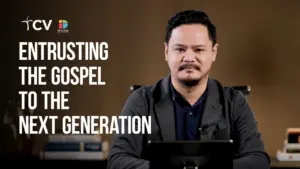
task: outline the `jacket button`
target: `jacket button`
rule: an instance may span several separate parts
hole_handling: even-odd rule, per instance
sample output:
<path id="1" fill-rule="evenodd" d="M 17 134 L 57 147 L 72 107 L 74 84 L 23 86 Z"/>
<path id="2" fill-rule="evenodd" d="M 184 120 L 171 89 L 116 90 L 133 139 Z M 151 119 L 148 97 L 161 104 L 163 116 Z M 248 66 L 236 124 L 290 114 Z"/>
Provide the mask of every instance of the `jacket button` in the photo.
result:
<path id="1" fill-rule="evenodd" d="M 203 129 L 201 127 L 199 128 L 198 129 L 201 135 L 205 134 L 204 133 Z"/>

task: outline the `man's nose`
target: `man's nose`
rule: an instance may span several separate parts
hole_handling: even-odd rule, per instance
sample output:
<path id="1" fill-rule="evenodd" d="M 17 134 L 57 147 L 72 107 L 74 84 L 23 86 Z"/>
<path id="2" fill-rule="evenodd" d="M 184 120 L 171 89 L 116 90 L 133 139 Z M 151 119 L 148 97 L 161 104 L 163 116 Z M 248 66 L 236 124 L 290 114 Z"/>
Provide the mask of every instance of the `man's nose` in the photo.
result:
<path id="1" fill-rule="evenodd" d="M 194 62 L 196 58 L 196 53 L 192 50 L 188 50 L 184 53 L 183 60 L 183 61 L 188 62 Z"/>

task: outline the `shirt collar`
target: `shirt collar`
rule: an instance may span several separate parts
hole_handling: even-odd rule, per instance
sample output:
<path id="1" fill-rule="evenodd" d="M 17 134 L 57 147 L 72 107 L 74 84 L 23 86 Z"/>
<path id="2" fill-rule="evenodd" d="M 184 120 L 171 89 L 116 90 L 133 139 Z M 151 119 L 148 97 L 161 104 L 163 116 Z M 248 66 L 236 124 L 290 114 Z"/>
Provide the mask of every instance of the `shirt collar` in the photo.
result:
<path id="1" fill-rule="evenodd" d="M 183 99 L 185 100 L 179 92 L 177 92 L 172 83 L 170 79 L 170 84 L 169 82 L 171 93 L 171 97 L 173 101 L 175 101 L 179 99 Z M 207 93 L 207 87 L 204 92 L 195 104 L 196 104 L 206 99 Z"/>

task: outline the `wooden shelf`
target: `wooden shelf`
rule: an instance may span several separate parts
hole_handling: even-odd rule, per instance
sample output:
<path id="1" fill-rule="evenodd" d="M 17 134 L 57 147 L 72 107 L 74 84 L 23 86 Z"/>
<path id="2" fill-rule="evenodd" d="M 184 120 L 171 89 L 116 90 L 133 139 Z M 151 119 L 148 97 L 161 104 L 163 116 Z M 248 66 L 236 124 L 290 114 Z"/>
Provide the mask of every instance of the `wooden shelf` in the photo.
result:
<path id="1" fill-rule="evenodd" d="M 275 158 L 271 158 L 271 168 L 300 168 L 300 161 L 279 161 Z"/>

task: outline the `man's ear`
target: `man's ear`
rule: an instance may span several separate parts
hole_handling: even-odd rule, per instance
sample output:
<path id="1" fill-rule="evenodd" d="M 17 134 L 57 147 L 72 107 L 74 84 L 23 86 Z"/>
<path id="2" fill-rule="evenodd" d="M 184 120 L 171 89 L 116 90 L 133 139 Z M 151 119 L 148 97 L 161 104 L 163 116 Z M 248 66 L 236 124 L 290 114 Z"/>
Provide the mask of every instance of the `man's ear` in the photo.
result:
<path id="1" fill-rule="evenodd" d="M 213 61 L 217 60 L 216 59 L 218 48 L 218 44 L 216 43 L 213 47 Z"/>
<path id="2" fill-rule="evenodd" d="M 165 41 L 164 45 L 165 47 L 165 60 L 168 61 L 168 56 L 167 58 L 168 54 L 168 45 Z"/>

